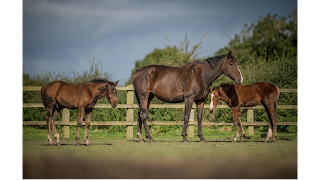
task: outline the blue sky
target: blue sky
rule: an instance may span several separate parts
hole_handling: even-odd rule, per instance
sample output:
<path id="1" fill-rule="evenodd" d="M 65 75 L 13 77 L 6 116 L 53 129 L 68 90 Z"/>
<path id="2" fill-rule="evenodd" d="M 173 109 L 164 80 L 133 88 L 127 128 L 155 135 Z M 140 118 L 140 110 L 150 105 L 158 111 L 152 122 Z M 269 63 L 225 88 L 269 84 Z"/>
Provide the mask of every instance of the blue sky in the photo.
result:
<path id="1" fill-rule="evenodd" d="M 212 56 L 220 48 L 226 45 L 233 36 L 242 30 L 244 24 L 255 22 L 261 17 L 265 17 L 268 13 L 283 16 L 287 16 L 297 9 L 297 1 L 293 0 L 208 0 L 187 1 L 177 0 L 170 1 L 162 0 L 97 0 L 93 1 L 83 0 L 55 1 L 23 0 L 23 72 L 31 74 L 31 61 L 32 63 L 32 73 L 47 71 L 73 75 L 71 70 L 81 73 L 90 68 L 90 62 L 94 57 L 96 62 L 101 60 L 103 71 L 111 73 L 114 80 L 120 80 L 121 85 L 128 80 L 134 67 L 135 61 L 142 59 L 156 48 L 164 48 L 166 42 L 165 33 L 172 44 L 177 45 L 184 40 L 185 34 L 194 38 L 191 44 L 196 44 L 206 32 L 210 33 L 203 39 L 203 49 L 208 50 L 200 56 Z"/>

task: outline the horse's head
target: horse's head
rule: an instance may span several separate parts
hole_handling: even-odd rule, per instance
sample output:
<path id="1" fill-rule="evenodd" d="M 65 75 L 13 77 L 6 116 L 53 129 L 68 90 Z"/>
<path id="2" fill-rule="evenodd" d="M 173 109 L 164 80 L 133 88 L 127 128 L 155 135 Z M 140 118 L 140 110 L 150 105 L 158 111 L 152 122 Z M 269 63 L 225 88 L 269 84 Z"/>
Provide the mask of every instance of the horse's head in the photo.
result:
<path id="1" fill-rule="evenodd" d="M 117 105 L 117 96 L 116 98 L 117 92 L 116 87 L 118 83 L 118 81 L 114 83 L 109 81 L 107 81 L 106 84 L 106 97 L 109 101 L 110 102 L 112 107 L 115 108 Z"/>
<path id="2" fill-rule="evenodd" d="M 231 51 L 225 56 L 225 58 L 223 62 L 222 69 L 223 67 L 222 71 L 225 75 L 229 76 L 232 80 L 234 80 L 236 85 L 240 85 L 243 81 L 243 78 L 240 70 L 238 64 L 237 60 L 233 55 Z"/>
<path id="3" fill-rule="evenodd" d="M 216 109 L 216 107 L 220 99 L 220 93 L 224 91 L 221 91 L 221 86 L 218 87 L 213 89 L 212 89 L 210 93 L 210 113 L 213 113 Z"/>

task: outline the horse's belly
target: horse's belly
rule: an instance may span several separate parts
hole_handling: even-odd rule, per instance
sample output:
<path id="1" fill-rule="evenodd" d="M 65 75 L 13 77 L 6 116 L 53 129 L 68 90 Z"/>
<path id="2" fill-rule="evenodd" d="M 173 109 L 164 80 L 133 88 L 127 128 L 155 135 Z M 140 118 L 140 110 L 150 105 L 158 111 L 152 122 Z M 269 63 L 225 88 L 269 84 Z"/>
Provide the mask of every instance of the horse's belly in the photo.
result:
<path id="1" fill-rule="evenodd" d="M 73 98 L 66 99 L 62 98 L 58 98 L 56 103 L 61 107 L 63 108 L 72 109 L 76 109 L 78 108 L 78 104 L 76 100 Z"/>
<path id="2" fill-rule="evenodd" d="M 161 95 L 156 94 L 155 96 L 162 101 L 170 103 L 176 103 L 183 102 L 184 100 L 184 99 L 183 95 L 177 96 L 168 96 L 170 97 L 161 94 Z"/>
<path id="3" fill-rule="evenodd" d="M 162 101 L 166 102 L 173 103 L 183 102 L 184 100 L 184 95 L 182 91 L 178 91 L 174 89 L 164 88 L 156 89 L 155 88 L 152 92 L 153 95 Z"/>

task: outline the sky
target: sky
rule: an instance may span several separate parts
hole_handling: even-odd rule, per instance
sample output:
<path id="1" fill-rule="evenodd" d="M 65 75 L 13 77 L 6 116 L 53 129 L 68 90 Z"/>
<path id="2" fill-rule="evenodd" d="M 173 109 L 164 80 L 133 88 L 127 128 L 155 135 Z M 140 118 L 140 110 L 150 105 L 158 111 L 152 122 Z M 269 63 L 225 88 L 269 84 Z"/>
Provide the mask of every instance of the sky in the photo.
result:
<path id="1" fill-rule="evenodd" d="M 216 51 L 227 45 L 229 41 L 236 33 L 240 33 L 244 24 L 255 22 L 261 17 L 265 17 L 268 13 L 283 16 L 287 16 L 297 9 L 297 1 L 293 0 L 217 0 L 191 0 L 174 0 L 170 1 L 164 0 L 97 0 L 93 1 L 85 0 L 71 0 L 67 1 L 57 0 L 53 1 L 39 0 L 23 0 L 23 73 L 34 74 L 43 71 L 48 71 L 73 76 L 72 71 L 81 73 L 90 68 L 90 59 L 97 63 L 101 60 L 102 70 L 112 74 L 112 80 L 120 80 L 120 84 L 124 84 L 130 77 L 136 61 L 141 60 L 156 48 L 165 48 L 164 43 L 168 44 L 165 34 L 173 45 L 179 45 L 187 33 L 189 38 L 194 37 L 190 44 L 196 45 L 208 31 L 208 36 L 203 39 L 202 50 L 208 50 L 199 57 L 213 56 Z"/>

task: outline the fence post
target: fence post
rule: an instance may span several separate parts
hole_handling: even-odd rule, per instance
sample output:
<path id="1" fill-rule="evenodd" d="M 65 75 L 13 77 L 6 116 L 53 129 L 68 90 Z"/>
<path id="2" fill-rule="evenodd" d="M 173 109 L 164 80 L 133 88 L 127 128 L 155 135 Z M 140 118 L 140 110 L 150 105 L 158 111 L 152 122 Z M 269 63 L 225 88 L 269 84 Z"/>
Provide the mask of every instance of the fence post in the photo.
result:
<path id="1" fill-rule="evenodd" d="M 67 124 L 69 123 L 70 115 L 70 110 L 65 108 L 62 111 L 62 119 L 63 123 L 67 123 Z M 69 138 L 69 125 L 64 125 L 62 129 L 62 138 Z"/>
<path id="2" fill-rule="evenodd" d="M 192 124 L 193 125 L 189 125 L 187 129 L 187 136 L 190 137 L 194 137 L 194 125 Z M 189 122 L 194 122 L 194 110 L 192 107 L 190 115 Z"/>
<path id="3" fill-rule="evenodd" d="M 133 104 L 134 102 L 134 94 L 132 90 L 128 90 L 127 93 L 127 104 Z M 130 108 L 128 108 L 127 111 L 127 121 L 133 121 L 134 117 L 134 113 L 133 115 L 134 109 Z M 133 136 L 133 125 L 128 125 L 127 127 L 127 131 L 126 136 L 127 138 L 131 138 L 132 140 Z M 133 85 L 127 85 L 127 87 L 133 87 Z"/>
<path id="4" fill-rule="evenodd" d="M 252 109 L 249 109 L 247 112 L 247 122 L 254 122 L 254 113 Z M 252 126 L 248 126 L 247 131 L 247 135 L 254 135 L 254 126 L 250 125 Z"/>

